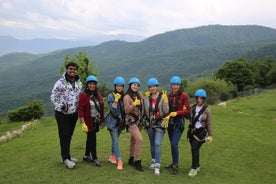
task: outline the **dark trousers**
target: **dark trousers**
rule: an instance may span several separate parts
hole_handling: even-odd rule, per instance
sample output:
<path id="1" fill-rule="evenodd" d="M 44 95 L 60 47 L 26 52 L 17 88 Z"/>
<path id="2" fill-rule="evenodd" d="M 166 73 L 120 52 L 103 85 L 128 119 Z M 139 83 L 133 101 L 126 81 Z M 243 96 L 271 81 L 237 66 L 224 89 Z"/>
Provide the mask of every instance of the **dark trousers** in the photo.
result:
<path id="1" fill-rule="evenodd" d="M 191 148 L 192 160 L 192 164 L 191 168 L 194 169 L 195 169 L 200 166 L 199 162 L 200 152 L 200 148 L 204 142 L 205 141 L 198 142 L 200 141 L 198 141 L 194 138 L 193 137 L 190 141 Z"/>
<path id="2" fill-rule="evenodd" d="M 97 155 L 96 144 L 97 140 L 96 139 L 96 131 L 94 130 L 90 132 L 87 132 L 86 148 L 85 154 L 86 156 L 90 156 L 91 153 L 91 155 L 93 160 L 97 159 Z"/>
<path id="3" fill-rule="evenodd" d="M 71 160 L 70 150 L 70 146 L 71 140 L 76 124 L 78 118 L 78 114 L 77 113 L 66 115 L 60 112 L 56 111 L 55 112 L 55 116 L 57 123 L 58 127 L 58 131 L 60 142 L 61 155 L 63 160 L 63 161 L 67 159 Z"/>

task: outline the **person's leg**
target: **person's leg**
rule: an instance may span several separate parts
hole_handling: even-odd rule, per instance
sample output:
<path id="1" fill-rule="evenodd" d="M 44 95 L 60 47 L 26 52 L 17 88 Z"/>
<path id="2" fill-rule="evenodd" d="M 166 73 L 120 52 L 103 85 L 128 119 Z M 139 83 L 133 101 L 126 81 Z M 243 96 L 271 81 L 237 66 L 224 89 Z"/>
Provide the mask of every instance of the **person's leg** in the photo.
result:
<path id="1" fill-rule="evenodd" d="M 138 127 L 136 126 L 131 126 L 128 130 L 131 134 L 135 142 L 134 149 L 135 160 L 135 164 L 136 170 L 140 171 L 144 171 L 144 170 L 141 164 L 141 152 L 142 144 L 143 138 L 142 140 L 142 135 Z"/>
<path id="2" fill-rule="evenodd" d="M 178 166 L 179 154 L 178 144 L 181 137 L 182 133 L 179 129 L 175 128 L 173 131 L 173 134 L 171 142 L 171 147 L 173 160 L 173 164 L 177 166 Z"/>
<path id="3" fill-rule="evenodd" d="M 136 160 L 141 160 L 141 154 L 142 142 L 143 140 L 142 135 L 138 127 L 136 126 L 131 126 L 128 131 L 131 133 L 133 139 L 132 146 L 134 143 L 134 155 Z"/>
<path id="4" fill-rule="evenodd" d="M 155 136 L 154 140 L 155 154 L 154 152 L 155 156 L 155 162 L 160 164 L 160 160 L 162 151 L 162 142 L 165 131 L 160 129 L 156 130 L 155 131 Z"/>
<path id="5" fill-rule="evenodd" d="M 173 125 L 169 125 L 167 130 L 169 139 L 170 141 L 171 154 L 172 160 L 173 162 L 173 153 L 172 144 L 171 140 L 172 142 L 173 132 Z M 172 163 L 168 165 L 167 164 L 166 168 L 171 168 L 172 164 Z"/>
<path id="6" fill-rule="evenodd" d="M 96 150 L 97 146 L 96 133 L 96 131 L 91 131 L 93 132 L 89 132 L 91 133 L 91 138 L 90 136 L 91 142 L 91 149 L 92 159 L 94 160 L 98 159 L 97 156 L 97 148 Z"/>
<path id="7" fill-rule="evenodd" d="M 69 124 L 68 124 L 66 115 L 61 113 L 61 112 L 56 111 L 55 113 L 55 117 L 57 122 L 58 127 L 58 131 L 60 142 L 61 156 L 63 161 L 67 160 L 65 159 L 70 159 L 69 151 L 70 137 Z"/>
<path id="8" fill-rule="evenodd" d="M 191 167 L 192 169 L 196 169 L 200 166 L 199 162 L 200 158 L 199 160 L 200 154 L 200 149 L 203 143 L 204 142 L 200 142 L 195 139 L 192 139 L 191 141 L 191 145 L 192 161 L 192 165 Z"/>
<path id="9" fill-rule="evenodd" d="M 148 128 L 147 131 L 149 139 L 150 144 L 150 148 L 151 158 L 154 159 L 155 159 L 155 150 L 154 143 L 155 133 L 155 129 L 151 128 Z"/>
<path id="10" fill-rule="evenodd" d="M 69 151 L 70 161 L 71 159 L 70 149 L 71 141 L 75 128 L 78 117 L 78 114 L 76 113 L 73 114 L 69 115 L 68 116 L 69 132 Z"/>
<path id="11" fill-rule="evenodd" d="M 119 144 L 118 142 L 119 138 L 118 129 L 114 129 L 110 131 L 110 133 L 112 140 L 112 154 L 114 154 L 116 156 L 117 160 L 121 160 L 121 157 L 119 148 Z"/>

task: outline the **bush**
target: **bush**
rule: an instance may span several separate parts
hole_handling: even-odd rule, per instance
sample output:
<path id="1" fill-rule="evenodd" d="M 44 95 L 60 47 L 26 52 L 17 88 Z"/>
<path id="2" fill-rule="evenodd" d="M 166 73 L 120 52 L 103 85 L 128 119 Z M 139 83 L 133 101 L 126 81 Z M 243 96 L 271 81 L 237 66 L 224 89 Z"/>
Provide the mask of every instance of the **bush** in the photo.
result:
<path id="1" fill-rule="evenodd" d="M 43 107 L 43 104 L 41 100 L 34 100 L 30 102 L 29 101 L 28 105 L 19 107 L 18 109 L 14 110 L 12 110 L 8 111 L 8 118 L 11 119 L 9 120 L 14 122 L 21 121 L 29 121 L 33 119 L 38 119 L 42 117 L 44 115 L 45 111 Z"/>
<path id="2" fill-rule="evenodd" d="M 187 86 L 185 91 L 189 94 L 190 97 L 194 97 L 194 94 L 196 90 L 201 88 L 205 90 L 207 93 L 207 100 L 208 104 L 214 104 L 218 101 L 224 101 L 234 97 L 237 92 L 237 91 L 236 87 L 230 84 L 230 86 L 226 81 L 222 80 L 217 80 L 209 78 L 201 78 L 192 83 L 188 83 L 190 84 Z"/>

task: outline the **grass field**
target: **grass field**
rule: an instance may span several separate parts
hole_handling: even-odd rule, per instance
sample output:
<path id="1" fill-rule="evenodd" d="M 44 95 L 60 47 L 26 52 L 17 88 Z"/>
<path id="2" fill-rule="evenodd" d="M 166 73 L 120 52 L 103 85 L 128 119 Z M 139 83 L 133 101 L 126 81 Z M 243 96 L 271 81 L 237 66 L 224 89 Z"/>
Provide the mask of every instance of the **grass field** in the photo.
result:
<path id="1" fill-rule="evenodd" d="M 186 128 L 179 145 L 180 152 L 179 171 L 178 175 L 172 175 L 163 167 L 171 162 L 170 148 L 167 133 L 165 134 L 163 142 L 161 162 L 161 172 L 160 176 L 155 176 L 152 170 L 148 169 L 151 160 L 150 155 L 148 138 L 144 130 L 143 135 L 142 164 L 145 168 L 145 172 L 139 172 L 127 165 L 129 141 L 130 135 L 127 133 L 121 135 L 120 140 L 120 147 L 122 156 L 124 163 L 124 169 L 120 171 L 117 170 L 115 165 L 111 165 L 107 160 L 110 153 L 111 138 L 107 130 L 101 130 L 98 134 L 98 157 L 103 167 L 97 168 L 81 161 L 84 152 L 85 138 L 85 134 L 81 132 L 81 127 L 78 123 L 71 144 L 71 154 L 80 161 L 73 170 L 66 169 L 64 165 L 60 163 L 60 156 L 59 143 L 56 124 L 54 117 L 46 117 L 38 121 L 21 136 L 0 144 L 0 184 L 8 183 L 76 183 L 80 184 L 85 183 L 164 183 L 209 183 L 275 183 L 276 179 L 276 139 L 275 135 L 276 123 L 276 107 L 274 103 L 276 99 L 276 91 L 272 90 L 258 95 L 235 99 L 227 102 L 227 108 L 223 108 L 216 106 L 210 106 L 213 117 L 213 124 L 214 140 L 211 145 L 204 144 L 201 150 L 201 169 L 198 176 L 194 178 L 190 178 L 187 174 L 190 168 L 191 162 L 190 146 L 186 139 Z M 11 131 L 18 129 L 23 123 L 0 123 L 0 135 L 4 135 L 7 130 Z"/>

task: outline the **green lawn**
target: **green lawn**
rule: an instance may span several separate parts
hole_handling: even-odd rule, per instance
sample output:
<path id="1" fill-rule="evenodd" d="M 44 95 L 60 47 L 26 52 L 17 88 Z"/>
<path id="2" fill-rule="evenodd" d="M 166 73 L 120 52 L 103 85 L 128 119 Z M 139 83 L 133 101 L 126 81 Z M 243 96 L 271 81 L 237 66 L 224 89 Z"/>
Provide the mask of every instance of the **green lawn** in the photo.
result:
<path id="1" fill-rule="evenodd" d="M 194 178 L 190 178 L 187 174 L 190 168 L 191 162 L 190 146 L 186 139 L 186 129 L 180 142 L 180 154 L 179 173 L 176 175 L 172 175 L 163 167 L 171 162 L 170 149 L 167 133 L 164 137 L 161 161 L 161 176 L 155 176 L 152 170 L 148 169 L 151 160 L 150 155 L 148 138 L 145 131 L 143 131 L 143 137 L 142 164 L 145 168 L 145 172 L 139 172 L 127 165 L 129 141 L 130 134 L 122 134 L 120 138 L 120 145 L 122 157 L 125 164 L 123 171 L 118 171 L 115 165 L 111 165 L 107 160 L 110 152 L 111 139 L 107 130 L 101 130 L 98 134 L 98 156 L 102 166 L 101 168 L 96 168 L 86 163 L 80 161 L 74 169 L 70 170 L 60 163 L 60 156 L 59 143 L 56 124 L 53 117 L 46 117 L 37 122 L 21 136 L 8 141 L 0 143 L 0 183 L 79 183 L 152 183 L 235 183 L 274 183 L 276 180 L 276 140 L 275 136 L 276 122 L 276 108 L 274 104 L 276 97 L 276 91 L 272 90 L 258 95 L 228 101 L 226 109 L 216 106 L 210 106 L 213 116 L 213 124 L 214 140 L 211 145 L 204 144 L 201 150 L 201 169 L 198 176 Z M 71 154 L 75 157 L 81 160 L 84 153 L 85 134 L 81 132 L 81 126 L 77 123 L 71 146 Z M 14 123 L 0 123 L 0 135 L 4 135 L 7 130 L 15 130 L 22 126 L 22 123 L 18 124 Z"/>

